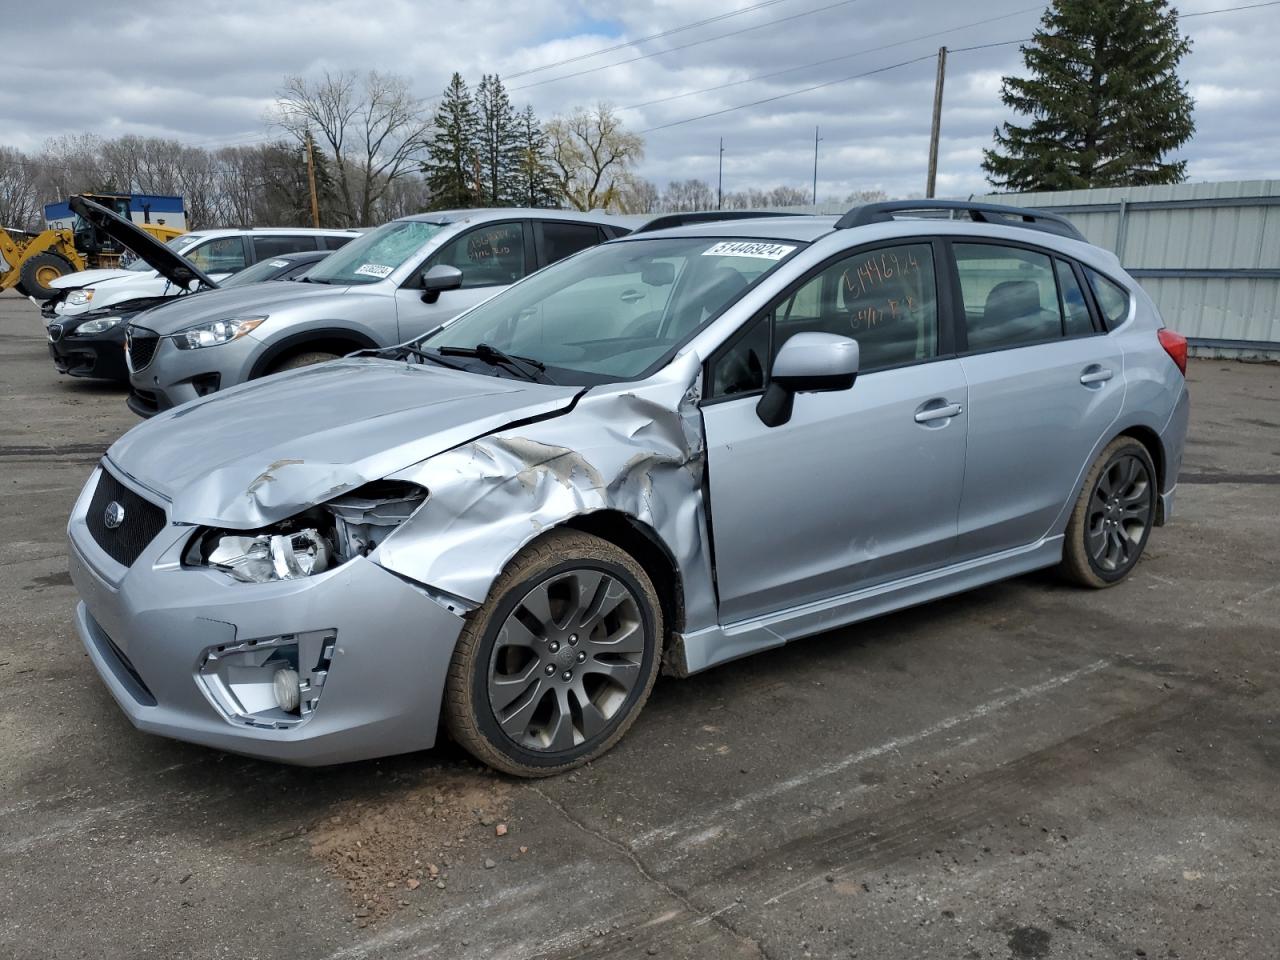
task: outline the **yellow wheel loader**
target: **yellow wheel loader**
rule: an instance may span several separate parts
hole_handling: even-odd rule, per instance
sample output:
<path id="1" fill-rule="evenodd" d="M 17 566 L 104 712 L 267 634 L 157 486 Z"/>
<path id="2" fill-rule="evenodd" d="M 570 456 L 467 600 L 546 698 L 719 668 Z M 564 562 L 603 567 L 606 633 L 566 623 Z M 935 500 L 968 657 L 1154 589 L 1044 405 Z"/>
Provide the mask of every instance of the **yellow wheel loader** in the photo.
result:
<path id="1" fill-rule="evenodd" d="M 25 296 L 40 300 L 48 299 L 57 292 L 50 284 L 61 276 L 89 268 L 119 268 L 125 249 L 77 217 L 72 226 L 50 228 L 37 233 L 0 227 L 0 292 L 13 286 Z M 109 196 L 84 195 L 131 220 L 131 197 L 126 195 Z M 137 223 L 140 229 L 166 243 L 186 230 L 159 223 Z"/>

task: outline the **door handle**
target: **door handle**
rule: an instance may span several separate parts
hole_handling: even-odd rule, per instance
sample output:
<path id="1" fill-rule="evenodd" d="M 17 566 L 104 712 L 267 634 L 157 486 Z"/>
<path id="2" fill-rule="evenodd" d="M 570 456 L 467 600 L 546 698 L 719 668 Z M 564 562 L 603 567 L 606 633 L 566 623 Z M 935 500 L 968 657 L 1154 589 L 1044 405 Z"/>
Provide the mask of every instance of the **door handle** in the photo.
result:
<path id="1" fill-rule="evenodd" d="M 629 304 L 637 302 L 643 298 L 643 294 L 634 290 L 626 290 L 620 296 L 621 300 Z"/>
<path id="2" fill-rule="evenodd" d="M 914 418 L 917 423 L 925 423 L 957 416 L 963 413 L 963 406 L 953 403 L 935 407 L 930 407 L 916 411 Z"/>
<path id="3" fill-rule="evenodd" d="M 1112 369 L 1095 367 L 1086 368 L 1080 377 L 1080 383 L 1086 385 L 1105 382 L 1110 380 L 1114 376 Z"/>

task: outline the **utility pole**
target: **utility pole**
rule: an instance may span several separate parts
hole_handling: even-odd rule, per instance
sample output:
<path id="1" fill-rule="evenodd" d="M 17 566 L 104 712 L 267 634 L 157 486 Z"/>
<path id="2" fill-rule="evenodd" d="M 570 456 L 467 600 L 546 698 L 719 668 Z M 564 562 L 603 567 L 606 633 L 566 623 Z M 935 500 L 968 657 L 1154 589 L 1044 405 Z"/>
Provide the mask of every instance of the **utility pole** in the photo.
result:
<path id="1" fill-rule="evenodd" d="M 935 192 L 942 106 L 947 53 L 947 48 L 943 46 L 939 48 L 937 59 L 937 68 L 933 109 L 926 189 L 926 198 L 935 197 Z"/>
<path id="2" fill-rule="evenodd" d="M 320 220 L 314 163 L 313 140 L 309 127 L 306 133 L 306 152 L 311 212 L 314 228 L 320 228 Z"/>
<path id="3" fill-rule="evenodd" d="M 723 193 L 723 161 L 724 149 L 723 138 L 720 138 L 719 145 L 718 187 L 717 188 L 717 210 L 722 209 Z"/>
<path id="4" fill-rule="evenodd" d="M 812 194 L 813 200 L 813 204 L 817 205 L 817 185 L 818 163 L 818 145 L 820 141 L 819 132 L 819 127 L 815 125 L 814 152 L 813 177 L 813 190 Z"/>

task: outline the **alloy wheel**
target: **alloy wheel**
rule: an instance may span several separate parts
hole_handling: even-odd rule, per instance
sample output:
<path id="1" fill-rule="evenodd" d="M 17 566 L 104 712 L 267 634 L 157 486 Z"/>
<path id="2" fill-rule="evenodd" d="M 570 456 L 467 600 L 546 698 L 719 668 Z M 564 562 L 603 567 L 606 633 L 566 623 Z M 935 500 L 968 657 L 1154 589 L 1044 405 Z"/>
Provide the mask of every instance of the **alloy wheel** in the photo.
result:
<path id="1" fill-rule="evenodd" d="M 1145 462 L 1134 454 L 1124 454 L 1111 462 L 1099 477 L 1090 500 L 1086 529 L 1086 545 L 1091 562 L 1101 571 L 1112 573 L 1123 570 L 1136 561 L 1151 523 L 1154 506 L 1153 488 L 1149 471 Z"/>
<path id="2" fill-rule="evenodd" d="M 622 580 L 599 569 L 580 567 L 555 574 L 533 587 L 508 615 L 496 637 L 490 659 L 487 688 L 490 709 L 506 737 L 529 750 L 563 752 L 601 736 L 621 712 L 641 678 L 645 644 L 645 629 L 637 596 Z"/>

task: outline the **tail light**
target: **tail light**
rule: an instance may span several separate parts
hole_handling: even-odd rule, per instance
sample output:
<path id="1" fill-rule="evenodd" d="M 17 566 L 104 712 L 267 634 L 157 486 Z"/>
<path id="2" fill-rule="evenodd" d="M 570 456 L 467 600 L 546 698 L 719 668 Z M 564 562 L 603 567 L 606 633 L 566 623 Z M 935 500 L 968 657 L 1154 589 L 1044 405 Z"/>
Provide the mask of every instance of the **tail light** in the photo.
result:
<path id="1" fill-rule="evenodd" d="M 1188 353 L 1188 342 L 1186 337 L 1168 329 L 1162 328 L 1158 332 L 1159 342 L 1181 372 L 1185 377 Z"/>

